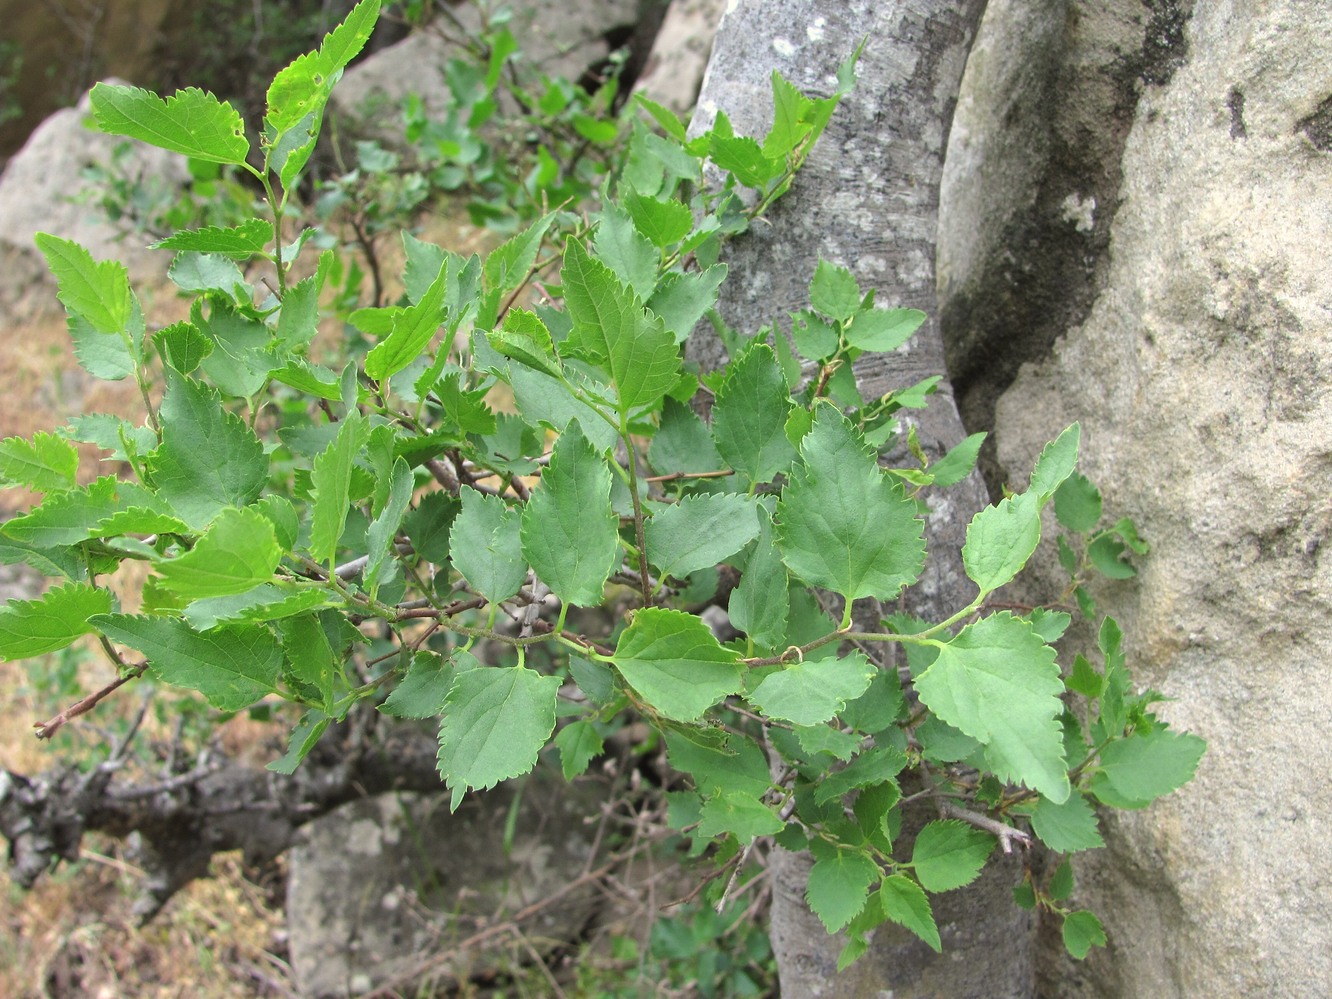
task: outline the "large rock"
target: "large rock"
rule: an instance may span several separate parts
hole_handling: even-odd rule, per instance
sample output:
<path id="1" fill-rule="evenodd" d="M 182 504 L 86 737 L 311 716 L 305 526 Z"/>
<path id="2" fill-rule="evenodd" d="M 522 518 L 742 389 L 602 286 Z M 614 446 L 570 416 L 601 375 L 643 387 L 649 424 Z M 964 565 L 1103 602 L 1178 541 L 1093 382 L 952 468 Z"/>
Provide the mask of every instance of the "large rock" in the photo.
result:
<path id="1" fill-rule="evenodd" d="M 589 865 L 595 831 L 583 818 L 596 808 L 591 796 L 559 780 L 537 775 L 517 786 L 507 783 L 489 792 L 472 794 L 451 814 L 448 795 L 389 794 L 350 803 L 304 827 L 300 844 L 290 852 L 287 909 L 291 963 L 303 995 L 316 997 L 356 995 L 388 982 L 455 981 L 483 970 L 475 962 L 495 959 L 513 935 L 490 935 L 477 948 L 465 948 L 424 970 L 419 966 L 455 947 L 478 930 L 568 888 Z M 596 911 L 596 889 L 590 883 L 565 892 L 558 901 L 521 924 L 527 936 L 545 949 L 574 940 Z M 506 842 L 506 823 L 511 807 L 517 808 L 511 835 Z"/>
<path id="2" fill-rule="evenodd" d="M 147 249 L 148 238 L 130 236 L 112 223 L 94 202 L 77 198 L 89 188 L 81 173 L 89 166 L 107 166 L 125 139 L 92 130 L 86 124 L 90 111 L 87 94 L 77 107 L 56 111 L 37 128 L 0 174 L 0 308 L 9 320 L 58 307 L 45 263 L 33 242 L 34 233 L 46 232 L 81 243 L 98 260 L 114 258 L 127 264 L 132 280 L 163 276 L 171 254 Z M 116 167 L 127 176 L 167 188 L 184 185 L 189 178 L 185 157 L 136 142 L 128 145 Z"/>
<path id="3" fill-rule="evenodd" d="M 453 100 L 443 72 L 448 60 L 459 55 L 464 36 L 479 37 L 484 25 L 477 4 L 469 2 L 452 7 L 449 17 L 350 66 L 332 95 L 333 111 L 370 126 L 369 131 L 388 140 L 394 135 L 397 106 L 407 94 L 418 94 L 428 112 L 438 114 L 449 108 Z M 579 0 L 563 4 L 515 3 L 508 26 L 517 41 L 525 63 L 545 74 L 577 80 L 590 68 L 607 58 L 614 47 L 610 39 L 625 37 L 639 21 L 641 0 Z"/>
<path id="4" fill-rule="evenodd" d="M 945 201 L 943 228 L 956 249 L 941 273 L 946 295 L 961 288 L 1002 290 L 989 338 L 979 318 L 955 328 L 955 347 L 977 371 L 991 363 L 1002 390 L 1006 299 L 1045 282 L 1085 304 L 1037 321 L 1055 343 L 1045 357 L 1028 344 L 1013 345 L 1029 362 L 997 403 L 998 473 L 1018 483 L 1043 442 L 1076 418 L 1084 423 L 1084 469 L 1103 487 L 1109 512 L 1132 515 L 1154 547 L 1137 582 L 1098 589 L 1100 606 L 1124 623 L 1136 678 L 1172 697 L 1161 714 L 1210 742 L 1194 784 L 1144 810 L 1107 821 L 1108 849 L 1078 856 L 1078 902 L 1103 914 L 1111 943 L 1079 966 L 1051 950 L 1043 974 L 1047 994 L 1076 997 L 1311 996 L 1325 994 L 1332 977 L 1332 888 L 1327 871 L 1332 810 L 1324 785 L 1332 760 L 1332 695 L 1323 679 L 1332 645 L 1332 565 L 1320 551 L 1332 524 L 1332 277 L 1326 258 L 1332 242 L 1331 5 L 1297 0 L 1199 0 L 1194 6 L 1120 0 L 1104 4 L 1071 2 L 1048 18 L 1012 2 L 992 2 L 988 27 L 1028 23 L 1027 38 L 983 48 L 977 67 L 1000 85 L 977 89 L 974 113 L 959 114 L 963 140 L 989 149 L 955 180 L 976 199 Z M 1158 44 L 1160 73 L 1138 72 L 1120 156 L 1105 142 L 1119 120 L 1105 114 L 1097 127 L 1061 136 L 1058 124 L 1093 99 L 1097 73 L 1062 75 L 1059 66 L 1075 66 L 1079 33 L 1094 16 L 1106 31 L 1136 26 L 1143 52 Z M 1082 178 L 1049 166 L 1059 144 L 1080 133 L 1101 144 L 1106 161 Z M 1051 231 L 1065 207 L 1064 238 L 1004 242 L 981 234 Z M 1006 183 L 995 182 L 1005 150 L 1020 152 Z M 1054 593 L 1054 574 L 1034 582 L 1030 592 Z"/>
<path id="5" fill-rule="evenodd" d="M 719 23 L 726 6 L 725 0 L 671 0 L 634 91 L 686 115 L 693 108 L 699 93 Z"/>

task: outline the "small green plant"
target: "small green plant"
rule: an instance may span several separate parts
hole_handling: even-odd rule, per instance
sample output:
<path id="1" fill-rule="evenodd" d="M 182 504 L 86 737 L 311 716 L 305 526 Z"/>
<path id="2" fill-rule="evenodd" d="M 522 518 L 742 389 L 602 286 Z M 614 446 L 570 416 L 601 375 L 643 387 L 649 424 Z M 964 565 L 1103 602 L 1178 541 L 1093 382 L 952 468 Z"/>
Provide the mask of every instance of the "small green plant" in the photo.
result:
<path id="1" fill-rule="evenodd" d="M 1127 520 L 1103 530 L 1099 492 L 1074 471 L 1081 430 L 1072 425 L 1041 453 L 1026 488 L 974 516 L 961 555 L 976 596 L 942 622 L 891 615 L 864 629 L 852 621 L 855 601 L 894 602 L 925 565 L 923 496 L 961 481 L 975 464 L 979 434 L 931 463 L 907 432 L 911 467 L 883 469 L 879 458 L 902 434 L 901 410 L 925 406 L 936 379 L 864 400 L 851 370 L 860 354 L 899 348 L 925 318 L 915 310 L 881 307 L 844 267 L 821 261 L 791 330 L 723 331 L 732 358 L 717 372 L 690 370 L 681 347 L 712 308 L 727 271 L 719 249 L 785 192 L 852 80 L 854 57 L 843 67 L 838 95 L 812 100 L 774 74 L 775 125 L 762 140 L 735 135 L 726 114 L 694 138 L 670 110 L 639 100 L 657 131 L 636 120 L 597 210 L 585 217 L 547 207 L 482 260 L 405 235 L 404 300 L 394 305 L 338 303 L 349 330 L 336 357 L 316 364 L 310 351 L 326 292 L 348 265 L 328 248 L 295 279 L 312 231 L 288 234 L 289 201 L 316 144 L 330 91 L 375 24 L 379 0 L 363 0 L 325 40 L 275 76 L 256 158 L 236 111 L 205 92 L 187 89 L 165 100 L 145 90 L 98 85 L 91 102 L 101 128 L 251 174 L 265 191 L 272 216 L 170 234 L 157 245 L 177 252 L 169 276 L 193 302 L 189 320 L 149 331 L 123 266 L 49 234 L 36 239 L 57 279 L 79 362 L 97 378 L 137 380 L 146 407 L 143 424 L 91 413 L 59 431 L 0 443 L 0 477 L 44 494 L 42 504 L 3 525 L 0 552 L 59 581 L 41 597 L 0 609 L 0 658 L 35 658 L 92 635 L 126 680 L 143 675 L 198 692 L 222 713 L 285 701 L 302 712 L 275 772 L 292 773 L 326 730 L 362 705 L 399 718 L 439 718 L 439 770 L 454 799 L 529 772 L 549 746 L 570 780 L 585 771 L 626 714 L 649 722 L 692 787 L 671 793 L 671 822 L 726 869 L 739 868 L 760 836 L 815 856 L 806 898 L 829 931 L 847 930 L 844 964 L 860 956 L 875 925 L 897 921 L 940 949 L 929 896 L 971 883 L 995 849 L 1038 839 L 1062 854 L 1101 845 L 1095 805 L 1139 809 L 1190 779 L 1204 746 L 1151 713 L 1157 694 L 1132 692 L 1117 625 L 1101 622 L 1098 657 L 1062 666 L 1054 646 L 1072 620 L 1064 610 L 993 605 L 1038 548 L 1046 507 L 1069 532 L 1060 549 L 1082 612 L 1093 614 L 1086 574 L 1132 572 L 1122 555 L 1144 549 Z M 1104 938 L 1094 915 L 1064 907 L 1072 887 L 1062 866 L 1048 885 L 1026 879 L 1017 901 L 1060 915 L 1074 955 Z M 148 567 L 139 613 L 120 612 L 105 579 L 128 559 Z M 76 442 L 93 443 L 134 474 L 75 484 Z M 940 810 L 905 852 L 898 840 L 903 806 L 926 799 Z M 699 614 L 709 604 L 725 605 L 730 629 L 719 636 Z M 266 265 L 273 287 L 260 291 L 239 269 L 246 262 Z M 503 650 L 499 665 L 482 664 L 481 645 Z M 703 183 L 705 161 L 722 171 L 722 184 Z M 717 878 L 710 897 L 724 903 L 728 877 Z M 497 392 L 517 411 L 496 411 Z"/>

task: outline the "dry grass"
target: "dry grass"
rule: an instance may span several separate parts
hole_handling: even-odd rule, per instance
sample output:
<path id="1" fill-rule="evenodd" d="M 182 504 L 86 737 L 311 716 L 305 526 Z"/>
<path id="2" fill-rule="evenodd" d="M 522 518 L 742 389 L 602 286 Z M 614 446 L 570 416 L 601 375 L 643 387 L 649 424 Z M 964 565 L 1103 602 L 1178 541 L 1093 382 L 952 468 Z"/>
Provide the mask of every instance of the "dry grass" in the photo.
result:
<path id="1" fill-rule="evenodd" d="M 26 895 L 0 875 L 0 995 L 21 999 L 56 997 L 147 997 L 204 999 L 293 994 L 289 969 L 280 956 L 283 924 L 280 908 L 244 877 L 237 854 L 215 856 L 212 878 L 195 882 L 177 895 L 151 924 L 138 928 L 130 911 L 141 872 L 114 856 L 115 845 L 88 839 L 81 862 L 46 877 Z"/>

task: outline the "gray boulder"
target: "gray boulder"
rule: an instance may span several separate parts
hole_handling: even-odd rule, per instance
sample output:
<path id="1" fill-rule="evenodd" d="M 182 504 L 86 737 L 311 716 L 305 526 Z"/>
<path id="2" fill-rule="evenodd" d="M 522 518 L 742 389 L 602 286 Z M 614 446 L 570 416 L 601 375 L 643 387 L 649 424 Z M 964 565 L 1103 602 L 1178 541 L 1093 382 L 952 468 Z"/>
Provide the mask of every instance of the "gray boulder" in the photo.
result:
<path id="1" fill-rule="evenodd" d="M 1043 13 L 1011 0 L 990 4 L 957 117 L 943 204 L 940 274 L 946 333 L 971 378 L 971 416 L 993 407 L 998 450 L 993 476 L 1018 483 L 1042 444 L 1075 418 L 1084 424 L 1084 470 L 1104 489 L 1107 511 L 1133 517 L 1154 548 L 1136 581 L 1098 587 L 1099 606 L 1124 624 L 1136 678 L 1173 698 L 1160 713 L 1210 742 L 1194 783 L 1147 809 L 1106 820 L 1108 849 L 1077 856 L 1077 902 L 1103 915 L 1111 944 L 1077 965 L 1052 946 L 1042 961 L 1045 994 L 1076 997 L 1315 996 L 1332 980 L 1332 897 L 1326 872 L 1332 813 L 1323 783 L 1332 761 L 1332 696 L 1323 680 L 1332 643 L 1332 567 L 1320 552 L 1332 522 L 1332 271 L 1332 116 L 1327 67 L 1332 64 L 1332 6 L 1302 1 L 1056 4 Z M 1027 596 L 1056 593 L 1057 569 L 1040 565 Z"/>
<path id="2" fill-rule="evenodd" d="M 352 996 L 389 983 L 454 983 L 478 972 L 504 970 L 495 962 L 511 951 L 527 959 L 514 934 L 485 933 L 475 947 L 458 947 L 467 938 L 570 886 L 590 864 L 595 828 L 583 822 L 596 804 L 576 787 L 539 774 L 519 784 L 504 784 L 490 792 L 469 794 L 454 814 L 449 812 L 449 796 L 393 793 L 350 803 L 303 827 L 300 843 L 290 851 L 286 909 L 291 963 L 303 996 Z M 526 940 L 543 950 L 571 942 L 591 920 L 597 908 L 595 886 L 588 882 L 567 892 L 520 924 Z M 511 806 L 517 809 L 511 836 L 506 843 L 506 822 Z"/>
<path id="3" fill-rule="evenodd" d="M 117 147 L 128 141 L 87 128 L 90 108 L 86 94 L 77 107 L 57 111 L 40 124 L 0 174 L 0 307 L 11 320 L 58 309 L 45 263 L 33 242 L 34 233 L 46 232 L 81 243 L 98 260 L 114 258 L 127 264 L 132 280 L 163 276 L 171 258 L 169 252 L 148 250 L 148 237 L 129 236 L 110 222 L 96 204 L 77 199 L 88 187 L 81 174 L 88 166 L 110 164 Z M 119 157 L 119 168 L 129 177 L 168 187 L 187 184 L 189 177 L 185 157 L 135 142 Z"/>
<path id="4" fill-rule="evenodd" d="M 468 2 L 450 7 L 450 15 L 349 67 L 333 93 L 331 110 L 387 142 L 395 135 L 398 105 L 407 94 L 417 93 L 428 112 L 440 113 L 453 102 L 443 72 L 447 60 L 457 55 L 463 38 L 479 36 L 484 23 L 476 3 Z M 638 0 L 581 0 L 558 4 L 531 2 L 510 4 L 514 14 L 508 23 L 526 62 L 547 75 L 577 80 L 586 70 L 608 56 L 613 48 L 607 37 L 615 29 L 629 30 L 638 22 L 641 4 Z"/>

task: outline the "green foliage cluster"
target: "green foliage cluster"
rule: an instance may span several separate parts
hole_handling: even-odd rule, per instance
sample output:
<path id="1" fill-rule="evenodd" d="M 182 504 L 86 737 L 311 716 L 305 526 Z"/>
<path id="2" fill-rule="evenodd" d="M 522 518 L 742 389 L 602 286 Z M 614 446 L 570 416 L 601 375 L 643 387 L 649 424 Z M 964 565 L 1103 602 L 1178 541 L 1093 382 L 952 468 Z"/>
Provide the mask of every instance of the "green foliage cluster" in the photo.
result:
<path id="1" fill-rule="evenodd" d="M 740 865 L 759 836 L 814 855 L 807 900 L 829 931 L 846 930 L 845 964 L 862 953 L 869 930 L 892 920 L 940 948 L 929 896 L 971 883 L 996 848 L 1035 837 L 1060 854 L 1101 846 L 1096 807 L 1141 808 L 1190 779 L 1204 746 L 1151 713 L 1157 694 L 1133 692 L 1116 623 L 1101 622 L 1097 656 L 1062 665 L 1054 646 L 1072 620 L 1062 609 L 995 609 L 992 596 L 1025 567 L 1053 516 L 1077 607 L 1091 618 L 1090 572 L 1122 578 L 1145 548 L 1128 520 L 1104 528 L 1099 492 L 1074 470 L 1081 431 L 1073 425 L 1043 450 L 1026 487 L 974 516 L 961 555 L 976 597 L 943 622 L 888 615 L 867 631 L 853 624 L 853 601 L 894 602 L 923 572 L 925 498 L 970 473 L 981 435 L 930 463 L 907 430 L 912 467 L 880 467 L 937 379 L 864 400 L 851 369 L 863 352 L 896 350 L 925 316 L 878 305 L 845 268 L 820 262 L 791 330 L 728 331 L 712 311 L 726 272 L 719 250 L 785 191 L 854 76 L 848 60 L 837 96 L 812 100 L 774 74 L 775 124 L 761 140 L 735 134 L 725 114 L 693 138 L 668 109 L 638 99 L 642 117 L 589 141 L 627 143 L 589 217 L 557 205 L 580 190 L 559 167 L 500 184 L 501 196 L 527 191 L 518 231 L 488 255 L 467 258 L 404 233 L 404 297 L 390 306 L 332 298 L 349 335 L 326 363 L 316 361 L 315 331 L 345 260 L 287 224 L 335 82 L 374 28 L 379 0 L 362 0 L 320 46 L 276 74 L 256 147 L 232 107 L 197 89 L 164 99 L 141 89 L 98 85 L 91 101 L 100 128 L 248 173 L 265 189 L 272 216 L 172 233 L 157 245 L 176 252 L 169 276 L 192 301 L 190 319 L 150 331 L 123 267 L 51 235 L 37 238 L 59 286 L 78 360 L 96 378 L 135 378 L 145 401 L 144 423 L 91 413 L 56 432 L 0 442 L 0 478 L 43 493 L 44 501 L 0 530 L 0 558 L 26 562 L 58 580 L 42 597 L 0 609 L 0 658 L 30 659 L 93 635 L 121 671 L 196 691 L 221 713 L 284 700 L 303 712 L 276 772 L 291 773 L 327 729 L 363 701 L 396 718 L 439 718 L 439 771 L 454 798 L 527 773 L 549 752 L 571 780 L 585 770 L 629 717 L 648 720 L 691 788 L 670 794 L 671 823 L 722 865 Z M 1069 950 L 1079 956 L 1104 937 L 1093 914 L 1066 909 L 1072 878 L 1064 865 L 1049 884 L 1028 876 L 1016 899 L 1062 916 Z M 723 369 L 701 373 L 684 364 L 681 345 L 708 316 L 732 355 Z M 121 612 L 104 581 L 127 559 L 148 566 L 139 612 Z M 92 444 L 134 472 L 77 485 L 75 443 Z M 906 844 L 900 834 L 904 807 L 930 798 L 940 813 Z M 444 171 L 461 166 L 460 118 L 443 124 Z M 501 54 L 464 82 L 468 95 L 493 91 Z M 699 615 L 724 605 L 731 630 L 720 635 Z M 559 117 L 564 89 L 528 96 Z M 240 264 L 267 266 L 273 286 L 256 288 Z M 725 181 L 704 184 L 709 161 Z"/>

